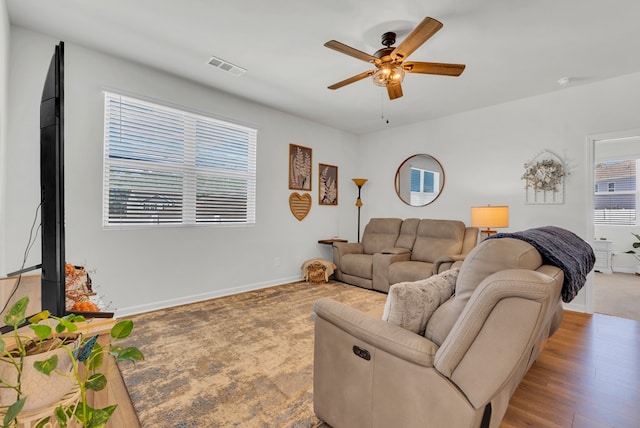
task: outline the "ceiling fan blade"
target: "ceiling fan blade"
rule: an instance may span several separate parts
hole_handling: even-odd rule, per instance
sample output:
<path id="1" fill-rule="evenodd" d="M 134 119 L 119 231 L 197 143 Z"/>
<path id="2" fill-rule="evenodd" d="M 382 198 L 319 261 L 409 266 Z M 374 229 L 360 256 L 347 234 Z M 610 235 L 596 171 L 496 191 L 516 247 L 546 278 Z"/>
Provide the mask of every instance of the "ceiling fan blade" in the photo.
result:
<path id="1" fill-rule="evenodd" d="M 427 16 L 391 53 L 391 57 L 395 60 L 399 62 L 404 60 L 439 30 L 442 28 L 443 24 L 440 22 Z"/>
<path id="2" fill-rule="evenodd" d="M 412 73 L 431 74 L 451 76 L 457 76 L 461 75 L 465 68 L 464 64 L 435 63 L 429 62 L 407 62 L 403 64 L 404 72 Z"/>
<path id="3" fill-rule="evenodd" d="M 363 79 L 369 77 L 375 73 L 374 69 L 364 72 L 334 84 L 330 86 L 328 86 L 328 89 L 330 89 L 334 90 L 355 82 Z"/>
<path id="4" fill-rule="evenodd" d="M 375 57 L 371 55 L 334 40 L 332 40 L 325 43 L 324 46 L 363 61 L 371 63 L 374 63 L 379 60 Z"/>
<path id="5" fill-rule="evenodd" d="M 402 88 L 400 83 L 399 83 L 391 85 L 387 85 L 387 89 L 389 97 L 391 100 L 402 97 L 403 93 Z"/>

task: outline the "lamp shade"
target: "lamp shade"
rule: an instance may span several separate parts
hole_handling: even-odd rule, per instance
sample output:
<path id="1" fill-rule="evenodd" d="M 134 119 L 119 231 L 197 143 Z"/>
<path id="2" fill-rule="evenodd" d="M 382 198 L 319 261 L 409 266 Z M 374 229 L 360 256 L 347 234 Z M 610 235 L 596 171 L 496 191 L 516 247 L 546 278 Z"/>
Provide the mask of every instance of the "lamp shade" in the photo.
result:
<path id="1" fill-rule="evenodd" d="M 364 184 L 368 181 L 366 178 L 352 178 L 353 182 L 355 183 L 358 188 L 358 196 L 356 200 L 356 204 L 355 204 L 358 210 L 358 227 L 357 225 L 358 231 L 357 229 L 358 235 L 358 244 L 360 241 L 360 210 L 363 204 L 360 196 L 361 194 L 361 189 Z"/>
<path id="2" fill-rule="evenodd" d="M 490 229 L 493 228 L 503 228 L 509 226 L 509 206 L 480 206 L 480 207 L 471 207 L 471 226 Z"/>
<path id="3" fill-rule="evenodd" d="M 353 181 L 359 189 L 361 187 L 368 181 L 368 179 L 364 178 L 352 178 Z"/>

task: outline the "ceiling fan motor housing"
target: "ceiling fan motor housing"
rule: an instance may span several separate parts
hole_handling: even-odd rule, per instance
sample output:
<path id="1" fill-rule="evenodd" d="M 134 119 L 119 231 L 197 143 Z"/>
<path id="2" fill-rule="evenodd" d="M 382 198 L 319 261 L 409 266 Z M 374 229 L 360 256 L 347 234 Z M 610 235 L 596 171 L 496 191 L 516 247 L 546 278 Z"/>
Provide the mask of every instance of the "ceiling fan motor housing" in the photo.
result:
<path id="1" fill-rule="evenodd" d="M 394 44 L 396 41 L 396 33 L 394 32 L 387 32 L 382 35 L 381 40 L 382 45 L 386 46 L 387 48 Z"/>
<path id="2" fill-rule="evenodd" d="M 395 43 L 396 39 L 396 33 L 392 32 L 385 32 L 381 37 L 381 42 L 385 47 L 380 49 L 373 54 L 376 58 L 382 59 L 384 57 L 389 55 L 396 49 L 390 46 Z"/>

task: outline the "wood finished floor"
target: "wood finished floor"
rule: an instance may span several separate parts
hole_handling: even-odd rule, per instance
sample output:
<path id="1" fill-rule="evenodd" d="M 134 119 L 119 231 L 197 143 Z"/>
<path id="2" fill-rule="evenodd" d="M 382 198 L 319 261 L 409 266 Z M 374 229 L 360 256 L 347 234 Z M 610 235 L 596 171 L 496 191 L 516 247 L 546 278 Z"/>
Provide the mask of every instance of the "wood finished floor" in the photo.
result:
<path id="1" fill-rule="evenodd" d="M 513 396 L 501 428 L 526 427 L 600 428 L 604 427 L 629 428 L 640 428 L 640 321 L 597 314 L 592 315 L 566 311 L 563 323 L 547 344 L 543 352 L 528 372 Z"/>
<path id="2" fill-rule="evenodd" d="M 605 427 L 626 428 L 640 428 L 640 321 L 619 318 L 598 314 L 591 315 L 566 311 L 561 327 L 548 342 L 543 352 L 526 375 L 511 400 L 501 428 L 531 427 L 540 428 L 601 428 Z M 118 415 L 106 426 L 112 428 L 132 428 L 140 426 L 123 384 L 116 370 L 110 383 L 110 395 L 119 402 Z M 173 426 L 177 421 L 167 421 L 167 426 Z"/>

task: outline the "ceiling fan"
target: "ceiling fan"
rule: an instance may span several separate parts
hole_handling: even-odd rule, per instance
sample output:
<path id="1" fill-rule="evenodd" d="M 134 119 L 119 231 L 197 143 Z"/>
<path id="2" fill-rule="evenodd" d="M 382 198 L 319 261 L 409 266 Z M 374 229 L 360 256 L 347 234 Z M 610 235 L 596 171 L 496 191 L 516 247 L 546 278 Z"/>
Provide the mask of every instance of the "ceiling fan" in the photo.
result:
<path id="1" fill-rule="evenodd" d="M 369 70 L 329 86 L 328 88 L 334 90 L 363 79 L 372 76 L 374 84 L 386 87 L 390 99 L 395 99 L 403 96 L 401 84 L 406 73 L 430 74 L 452 76 L 459 76 L 465 69 L 465 64 L 456 64 L 425 62 L 404 62 L 412 53 L 442 28 L 443 24 L 434 18 L 426 17 L 396 48 L 392 47 L 396 40 L 396 35 L 393 31 L 382 34 L 382 43 L 385 47 L 380 49 L 372 55 L 366 53 L 337 41 L 333 40 L 326 42 L 324 46 L 366 62 L 372 63 L 377 69 Z"/>

